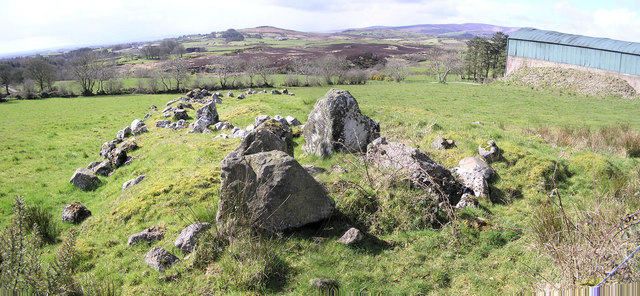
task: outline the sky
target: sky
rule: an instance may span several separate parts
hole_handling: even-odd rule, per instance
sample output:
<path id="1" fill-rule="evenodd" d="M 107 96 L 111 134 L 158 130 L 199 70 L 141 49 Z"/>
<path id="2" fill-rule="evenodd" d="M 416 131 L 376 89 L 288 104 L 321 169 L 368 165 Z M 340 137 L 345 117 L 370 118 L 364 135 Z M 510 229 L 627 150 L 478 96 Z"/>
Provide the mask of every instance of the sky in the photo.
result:
<path id="1" fill-rule="evenodd" d="M 234 28 L 239 29 L 266 25 L 307 32 L 322 32 L 372 26 L 399 26 L 420 24 L 481 23 L 512 27 L 531 27 L 568 33 L 640 42 L 640 0 L 562 0 L 558 1 L 540 0 L 303 0 L 195 0 L 187 1 L 165 0 L 0 0 L 0 55 L 12 53 L 44 49 L 57 49 L 82 46 L 114 44 L 137 41 L 145 41 L 190 34 L 207 33 Z"/>

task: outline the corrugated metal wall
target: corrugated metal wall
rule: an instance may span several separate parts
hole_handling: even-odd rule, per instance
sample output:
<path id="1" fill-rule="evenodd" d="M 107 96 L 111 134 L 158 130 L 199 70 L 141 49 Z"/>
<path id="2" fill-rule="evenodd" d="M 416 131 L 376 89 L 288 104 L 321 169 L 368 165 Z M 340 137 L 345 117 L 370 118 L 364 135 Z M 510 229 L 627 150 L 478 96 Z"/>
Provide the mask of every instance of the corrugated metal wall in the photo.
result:
<path id="1" fill-rule="evenodd" d="M 593 68 L 624 73 L 635 75 L 640 75 L 640 56 L 618 52 L 589 48 L 525 40 L 509 39 L 508 44 L 508 55 L 511 56 L 563 63 Z"/>

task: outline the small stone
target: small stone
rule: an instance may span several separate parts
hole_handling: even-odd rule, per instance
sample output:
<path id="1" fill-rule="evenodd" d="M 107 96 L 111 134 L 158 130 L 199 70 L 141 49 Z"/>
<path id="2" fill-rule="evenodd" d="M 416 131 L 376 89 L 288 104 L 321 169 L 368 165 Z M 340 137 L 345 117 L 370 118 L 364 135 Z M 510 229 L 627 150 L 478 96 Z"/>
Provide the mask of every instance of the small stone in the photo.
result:
<path id="1" fill-rule="evenodd" d="M 158 227 L 154 226 L 151 227 L 139 233 L 134 234 L 130 236 L 128 240 L 127 245 L 128 246 L 136 245 L 138 242 L 143 241 L 150 243 L 154 241 L 158 241 L 163 239 L 164 238 L 164 234 Z"/>
<path id="2" fill-rule="evenodd" d="M 472 194 L 468 193 L 464 193 L 461 198 L 459 202 L 456 204 L 455 208 L 457 209 L 461 209 L 467 207 L 477 207 L 478 203 L 478 201 L 476 197 Z"/>
<path id="3" fill-rule="evenodd" d="M 169 106 L 174 103 L 178 101 L 179 100 L 175 99 L 173 100 L 172 100 L 168 102 L 167 102 L 166 106 Z"/>
<path id="4" fill-rule="evenodd" d="M 128 126 L 117 132 L 116 139 L 121 140 L 123 140 L 128 137 L 131 136 L 132 132 L 132 129 Z"/>
<path id="5" fill-rule="evenodd" d="M 162 248 L 154 247 L 146 254 L 145 259 L 145 263 L 156 270 L 161 272 L 170 267 L 175 263 L 179 262 L 179 258 Z"/>
<path id="6" fill-rule="evenodd" d="M 171 123 L 171 121 L 169 120 L 160 120 L 162 121 L 157 121 L 156 123 L 156 127 L 161 128 L 167 128 Z"/>
<path id="7" fill-rule="evenodd" d="M 291 116 L 287 116 L 286 119 L 287 123 L 291 126 L 297 126 L 301 125 L 301 122 L 295 117 Z"/>
<path id="8" fill-rule="evenodd" d="M 272 118 L 268 115 L 260 115 L 256 117 L 254 121 L 254 126 L 258 127 L 261 124 L 266 121 Z"/>
<path id="9" fill-rule="evenodd" d="M 302 165 L 302 166 L 309 174 L 313 176 L 321 173 L 325 173 L 326 171 L 326 169 L 312 165 Z"/>
<path id="10" fill-rule="evenodd" d="M 237 100 L 238 99 L 240 100 L 245 99 L 245 95 L 243 94 L 241 94 L 237 96 Z"/>
<path id="11" fill-rule="evenodd" d="M 129 188 L 141 182 L 146 176 L 147 175 L 140 175 L 134 179 L 128 181 L 124 183 L 122 187 L 122 191 L 124 191 Z"/>
<path id="12" fill-rule="evenodd" d="M 103 162 L 99 162 L 96 166 L 92 168 L 92 170 L 95 174 L 103 176 L 109 176 L 113 171 L 113 167 L 112 167 L 110 162 L 108 161 L 101 161 Z"/>
<path id="13" fill-rule="evenodd" d="M 432 149 L 441 150 L 446 149 L 450 149 L 454 147 L 456 147 L 455 142 L 455 141 L 439 137 L 432 142 L 431 147 Z"/>
<path id="14" fill-rule="evenodd" d="M 87 217 L 91 216 L 91 212 L 83 205 L 79 201 L 74 201 L 69 204 L 63 209 L 62 217 L 62 221 L 66 222 L 75 223 L 79 223 L 86 219 Z"/>
<path id="15" fill-rule="evenodd" d="M 213 138 L 216 139 L 227 139 L 230 137 L 226 134 L 220 134 L 215 137 Z"/>
<path id="16" fill-rule="evenodd" d="M 193 251 L 198 236 L 211 227 L 211 223 L 200 222 L 196 222 L 183 229 L 174 244 L 177 247 L 185 253 L 189 253 Z"/>
<path id="17" fill-rule="evenodd" d="M 145 124 L 142 120 L 138 119 L 134 119 L 136 120 L 133 120 L 130 126 L 130 130 L 133 131 L 134 131 L 144 126 L 145 126 Z"/>
<path id="18" fill-rule="evenodd" d="M 351 227 L 348 231 L 347 230 L 344 234 L 338 241 L 340 243 L 346 245 L 352 245 L 357 243 L 363 240 L 364 239 L 364 235 L 356 228 Z"/>
<path id="19" fill-rule="evenodd" d="M 100 185 L 100 181 L 98 177 L 94 173 L 94 172 L 88 169 L 84 168 L 78 168 L 71 177 L 70 182 L 75 186 L 84 191 L 89 191 L 95 189 Z"/>
<path id="20" fill-rule="evenodd" d="M 493 140 L 489 140 L 486 145 L 479 145 L 478 148 L 479 154 L 489 163 L 500 159 L 501 157 L 501 150 L 496 144 Z"/>
<path id="21" fill-rule="evenodd" d="M 332 279 L 320 278 L 315 278 L 317 279 L 313 279 L 309 280 L 309 286 L 322 290 L 338 289 L 338 282 Z"/>
<path id="22" fill-rule="evenodd" d="M 189 117 L 186 110 L 182 109 L 176 109 L 172 112 L 174 112 L 174 119 L 177 120 L 184 120 L 189 119 Z"/>

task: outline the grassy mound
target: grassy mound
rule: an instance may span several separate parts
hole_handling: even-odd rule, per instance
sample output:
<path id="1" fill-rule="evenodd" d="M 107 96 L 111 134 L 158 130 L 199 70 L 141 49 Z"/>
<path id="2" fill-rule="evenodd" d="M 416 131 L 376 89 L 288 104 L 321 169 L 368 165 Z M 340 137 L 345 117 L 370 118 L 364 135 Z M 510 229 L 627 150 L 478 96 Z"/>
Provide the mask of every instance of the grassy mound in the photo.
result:
<path id="1" fill-rule="evenodd" d="M 569 212 L 581 211 L 594 204 L 593 193 L 615 197 L 620 214 L 634 207 L 631 196 L 637 190 L 636 159 L 592 149 L 588 146 L 553 145 L 531 133 L 531 129 L 583 125 L 595 130 L 623 122 L 631 131 L 640 129 L 639 102 L 619 99 L 603 100 L 586 96 L 567 96 L 500 85 L 429 84 L 419 80 L 398 84 L 374 83 L 362 86 L 345 86 L 357 99 L 364 114 L 381 123 L 382 136 L 418 148 L 446 167 L 454 167 L 461 158 L 477 155 L 478 145 L 493 139 L 504 150 L 503 159 L 491 165 L 498 172 L 491 186 L 492 198 L 481 200 L 478 208 L 460 210 L 449 217 L 439 217 L 429 203 L 424 203 L 417 189 L 385 181 L 379 172 L 369 171 L 359 155 L 336 154 L 329 160 L 302 153 L 303 137 L 295 139 L 295 155 L 300 164 L 312 164 L 328 170 L 317 178 L 327 187 L 339 210 L 331 220 L 291 232 L 269 237 L 239 232 L 230 237 L 216 232 L 216 226 L 202 238 L 194 254 L 184 255 L 172 244 L 182 229 L 195 221 L 214 223 L 220 187 L 220 161 L 240 143 L 238 139 L 213 139 L 220 133 L 198 134 L 155 128 L 155 121 L 164 119 L 158 111 L 146 121 L 150 132 L 136 137 L 139 149 L 131 153 L 136 159 L 101 181 L 103 185 L 94 191 L 83 192 L 67 182 L 75 169 L 98 159 L 101 145 L 134 119 L 143 117 L 152 103 L 161 109 L 174 95 L 156 95 L 14 101 L 1 105 L 0 132 L 3 136 L 0 159 L 0 226 L 9 226 L 15 194 L 24 196 L 27 205 L 38 205 L 38 217 L 46 217 L 42 210 L 58 218 L 65 204 L 77 199 L 94 213 L 80 225 L 56 224 L 50 242 L 39 247 L 45 262 L 51 261 L 62 237 L 71 230 L 77 232 L 74 260 L 69 264 L 78 287 L 138 295 L 245 294 L 270 294 L 307 295 L 317 292 L 308 281 L 320 278 L 334 279 L 341 291 L 404 293 L 493 295 L 500 293 L 513 294 L 527 292 L 545 279 L 557 280 L 553 256 L 541 257 L 532 230 L 545 229 L 534 218 L 547 219 L 549 211 L 532 216 L 549 199 L 555 179 Z M 243 128 L 259 114 L 295 116 L 304 123 L 317 98 L 323 96 L 327 88 L 292 88 L 297 96 L 253 95 L 243 100 L 227 99 L 217 107 L 221 119 Z M 177 255 L 182 262 L 159 274 L 144 264 L 144 255 L 153 247 L 161 247 Z M 150 244 L 126 245 L 128 236 L 155 225 L 165 231 L 165 239 Z M 360 245 L 346 247 L 336 241 L 351 224 L 369 233 Z M 437 136 L 455 140 L 458 147 L 450 150 L 430 150 L 430 144 Z M 123 193 L 121 184 L 143 173 L 148 177 Z"/>
<path id="2" fill-rule="evenodd" d="M 620 78 L 581 70 L 552 67 L 523 67 L 509 74 L 504 80 L 507 84 L 516 85 L 528 86 L 534 89 L 544 89 L 548 88 L 594 96 L 606 97 L 613 96 L 631 99 L 636 97 L 637 93 L 633 87 L 626 81 Z"/>

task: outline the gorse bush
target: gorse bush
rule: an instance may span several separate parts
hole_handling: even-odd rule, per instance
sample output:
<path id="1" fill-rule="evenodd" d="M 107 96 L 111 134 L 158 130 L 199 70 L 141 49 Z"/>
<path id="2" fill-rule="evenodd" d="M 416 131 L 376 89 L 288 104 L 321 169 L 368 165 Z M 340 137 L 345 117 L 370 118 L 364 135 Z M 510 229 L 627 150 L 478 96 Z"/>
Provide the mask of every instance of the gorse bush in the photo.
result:
<path id="1" fill-rule="evenodd" d="M 30 206 L 25 209 L 24 217 L 27 229 L 33 229 L 34 226 L 37 226 L 39 236 L 42 241 L 46 243 L 55 243 L 59 234 L 59 229 L 57 224 L 54 219 L 53 215 L 41 206 Z"/>

